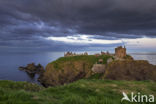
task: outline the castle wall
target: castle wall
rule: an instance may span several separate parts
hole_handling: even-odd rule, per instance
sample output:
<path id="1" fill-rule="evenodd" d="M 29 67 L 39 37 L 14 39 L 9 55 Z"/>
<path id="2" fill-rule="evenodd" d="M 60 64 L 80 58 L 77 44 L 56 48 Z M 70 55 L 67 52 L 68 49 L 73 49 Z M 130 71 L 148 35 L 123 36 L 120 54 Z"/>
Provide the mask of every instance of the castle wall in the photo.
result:
<path id="1" fill-rule="evenodd" d="M 80 54 L 73 53 L 71 52 L 66 52 L 68 53 L 64 53 L 64 57 L 73 56 L 77 56 L 84 55 L 88 55 L 88 53 L 87 52 Z"/>
<path id="2" fill-rule="evenodd" d="M 126 48 L 122 48 L 121 46 L 116 48 L 115 49 L 115 56 L 118 56 L 116 57 L 122 58 L 126 56 Z"/>

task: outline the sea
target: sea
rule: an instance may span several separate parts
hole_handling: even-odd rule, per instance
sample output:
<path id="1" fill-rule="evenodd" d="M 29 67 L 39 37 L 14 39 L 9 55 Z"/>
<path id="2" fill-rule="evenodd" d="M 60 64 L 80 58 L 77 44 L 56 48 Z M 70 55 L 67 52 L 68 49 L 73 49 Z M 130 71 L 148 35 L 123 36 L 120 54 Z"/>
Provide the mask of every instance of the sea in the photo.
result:
<path id="1" fill-rule="evenodd" d="M 48 63 L 53 61 L 59 58 L 64 56 L 64 52 L 28 52 L 24 53 L 24 52 L 14 52 L 9 53 L 0 53 L 0 80 L 7 80 L 20 81 L 24 81 L 28 82 L 35 83 L 39 84 L 38 80 L 37 82 L 38 75 L 36 75 L 33 77 L 31 77 L 26 73 L 17 69 L 19 68 L 17 67 L 21 66 L 25 66 L 30 63 L 32 63 L 39 64 L 39 63 L 45 67 Z M 136 60 L 148 60 L 150 64 L 156 65 L 156 53 L 128 53 Z M 93 54 L 98 53 L 97 51 L 90 51 L 89 54 Z M 81 52 L 76 52 L 79 53 L 83 53 Z"/>

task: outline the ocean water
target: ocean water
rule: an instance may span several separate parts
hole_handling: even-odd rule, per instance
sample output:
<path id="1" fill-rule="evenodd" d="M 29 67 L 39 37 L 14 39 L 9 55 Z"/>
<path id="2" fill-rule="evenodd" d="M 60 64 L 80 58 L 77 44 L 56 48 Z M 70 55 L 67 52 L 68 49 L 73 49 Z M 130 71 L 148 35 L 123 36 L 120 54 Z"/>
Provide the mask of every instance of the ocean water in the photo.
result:
<path id="1" fill-rule="evenodd" d="M 37 64 L 39 63 L 45 67 L 48 63 L 55 60 L 60 57 L 64 55 L 64 53 L 62 52 L 48 52 L 44 53 L 1 53 L 0 56 L 0 80 L 6 80 L 21 81 L 25 81 L 29 82 L 38 83 L 37 79 L 38 77 L 38 75 L 34 75 L 36 76 L 33 78 L 28 75 L 28 74 L 23 71 L 18 70 L 18 67 L 21 66 L 25 66 L 30 63 L 35 62 L 33 63 Z"/>
<path id="2" fill-rule="evenodd" d="M 136 60 L 148 60 L 149 63 L 155 65 L 156 65 L 156 53 L 131 53 L 130 55 Z"/>
<path id="3" fill-rule="evenodd" d="M 39 63 L 45 67 L 48 63 L 57 59 L 58 58 L 63 56 L 64 54 L 64 52 L 42 52 L 44 53 L 38 52 L 40 53 L 0 53 L 0 80 L 6 80 L 21 81 L 25 81 L 29 82 L 38 83 L 37 81 L 38 75 L 37 75 L 33 78 L 31 77 L 26 73 L 17 69 L 19 68 L 17 67 L 22 66 L 26 66 L 28 64 L 33 62 L 37 64 Z M 152 64 L 156 65 L 156 54 L 152 54 L 146 53 L 147 54 L 136 53 L 132 53 L 134 54 L 130 54 L 134 59 L 139 60 L 147 60 Z M 98 52 L 92 51 L 90 51 L 89 54 L 93 54 Z M 79 52 L 77 53 L 82 53 L 80 52 Z"/>

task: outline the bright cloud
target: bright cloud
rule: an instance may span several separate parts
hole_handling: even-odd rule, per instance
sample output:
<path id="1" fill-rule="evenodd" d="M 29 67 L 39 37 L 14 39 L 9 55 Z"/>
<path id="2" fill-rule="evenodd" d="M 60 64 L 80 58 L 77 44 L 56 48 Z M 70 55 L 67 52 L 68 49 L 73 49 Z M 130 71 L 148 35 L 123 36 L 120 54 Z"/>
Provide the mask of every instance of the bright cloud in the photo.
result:
<path id="1" fill-rule="evenodd" d="M 71 36 L 61 37 L 56 37 L 52 36 L 45 39 L 55 41 L 61 42 L 72 44 L 74 45 L 75 43 L 75 45 L 80 44 L 78 45 L 82 44 L 81 45 L 85 44 L 83 45 L 88 44 L 122 44 L 129 48 L 136 49 L 142 49 L 140 48 L 146 49 L 150 49 L 151 47 L 151 49 L 155 48 L 156 50 L 156 38 L 150 38 L 146 37 L 133 39 L 127 39 L 123 38 L 119 40 L 115 39 L 117 40 L 108 40 L 103 38 L 99 39 L 96 39 L 95 36 L 91 35 L 75 35 Z"/>
<path id="2" fill-rule="evenodd" d="M 130 39 L 122 39 L 122 40 L 125 44 L 126 46 L 138 48 L 156 48 L 156 38 L 151 38 L 146 37 L 142 38 Z"/>
<path id="3" fill-rule="evenodd" d="M 72 36 L 60 37 L 52 37 L 54 36 L 46 38 L 48 40 L 58 41 L 67 43 L 82 44 L 111 44 L 122 43 L 122 41 L 120 40 L 112 40 L 98 39 L 94 39 L 94 36 L 88 35 L 76 35 Z"/>

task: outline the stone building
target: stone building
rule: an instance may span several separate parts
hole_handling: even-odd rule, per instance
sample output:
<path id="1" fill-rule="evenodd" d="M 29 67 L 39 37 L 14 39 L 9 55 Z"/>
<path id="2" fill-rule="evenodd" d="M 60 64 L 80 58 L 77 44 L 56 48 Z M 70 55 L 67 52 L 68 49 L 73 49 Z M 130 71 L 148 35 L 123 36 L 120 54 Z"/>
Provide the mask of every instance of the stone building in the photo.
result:
<path id="1" fill-rule="evenodd" d="M 88 55 L 88 53 L 86 52 L 82 55 Z"/>
<path id="2" fill-rule="evenodd" d="M 101 54 L 97 53 L 95 54 L 93 54 L 97 57 L 101 56 Z"/>
<path id="3" fill-rule="evenodd" d="M 126 56 L 126 49 L 124 45 L 124 49 L 122 46 L 118 46 L 120 47 L 115 48 L 115 56 L 119 58 L 122 58 Z"/>
<path id="4" fill-rule="evenodd" d="M 68 53 L 64 53 L 64 57 L 73 56 L 77 55 L 76 54 L 71 52 L 66 52 Z"/>
<path id="5" fill-rule="evenodd" d="M 107 51 L 106 54 L 109 55 L 110 55 L 109 51 Z"/>
<path id="6" fill-rule="evenodd" d="M 104 73 L 105 71 L 106 65 L 102 64 L 96 64 L 98 63 L 94 64 L 91 70 L 95 73 Z"/>
<path id="7" fill-rule="evenodd" d="M 110 58 L 107 60 L 107 64 L 111 63 L 113 60 L 114 59 Z"/>
<path id="8" fill-rule="evenodd" d="M 87 55 L 89 54 L 86 52 L 81 54 L 77 54 L 72 52 L 66 52 L 65 54 L 64 52 L 64 57 L 74 56 Z"/>
<path id="9" fill-rule="evenodd" d="M 101 55 L 105 55 L 106 53 L 102 51 L 101 50 Z"/>

